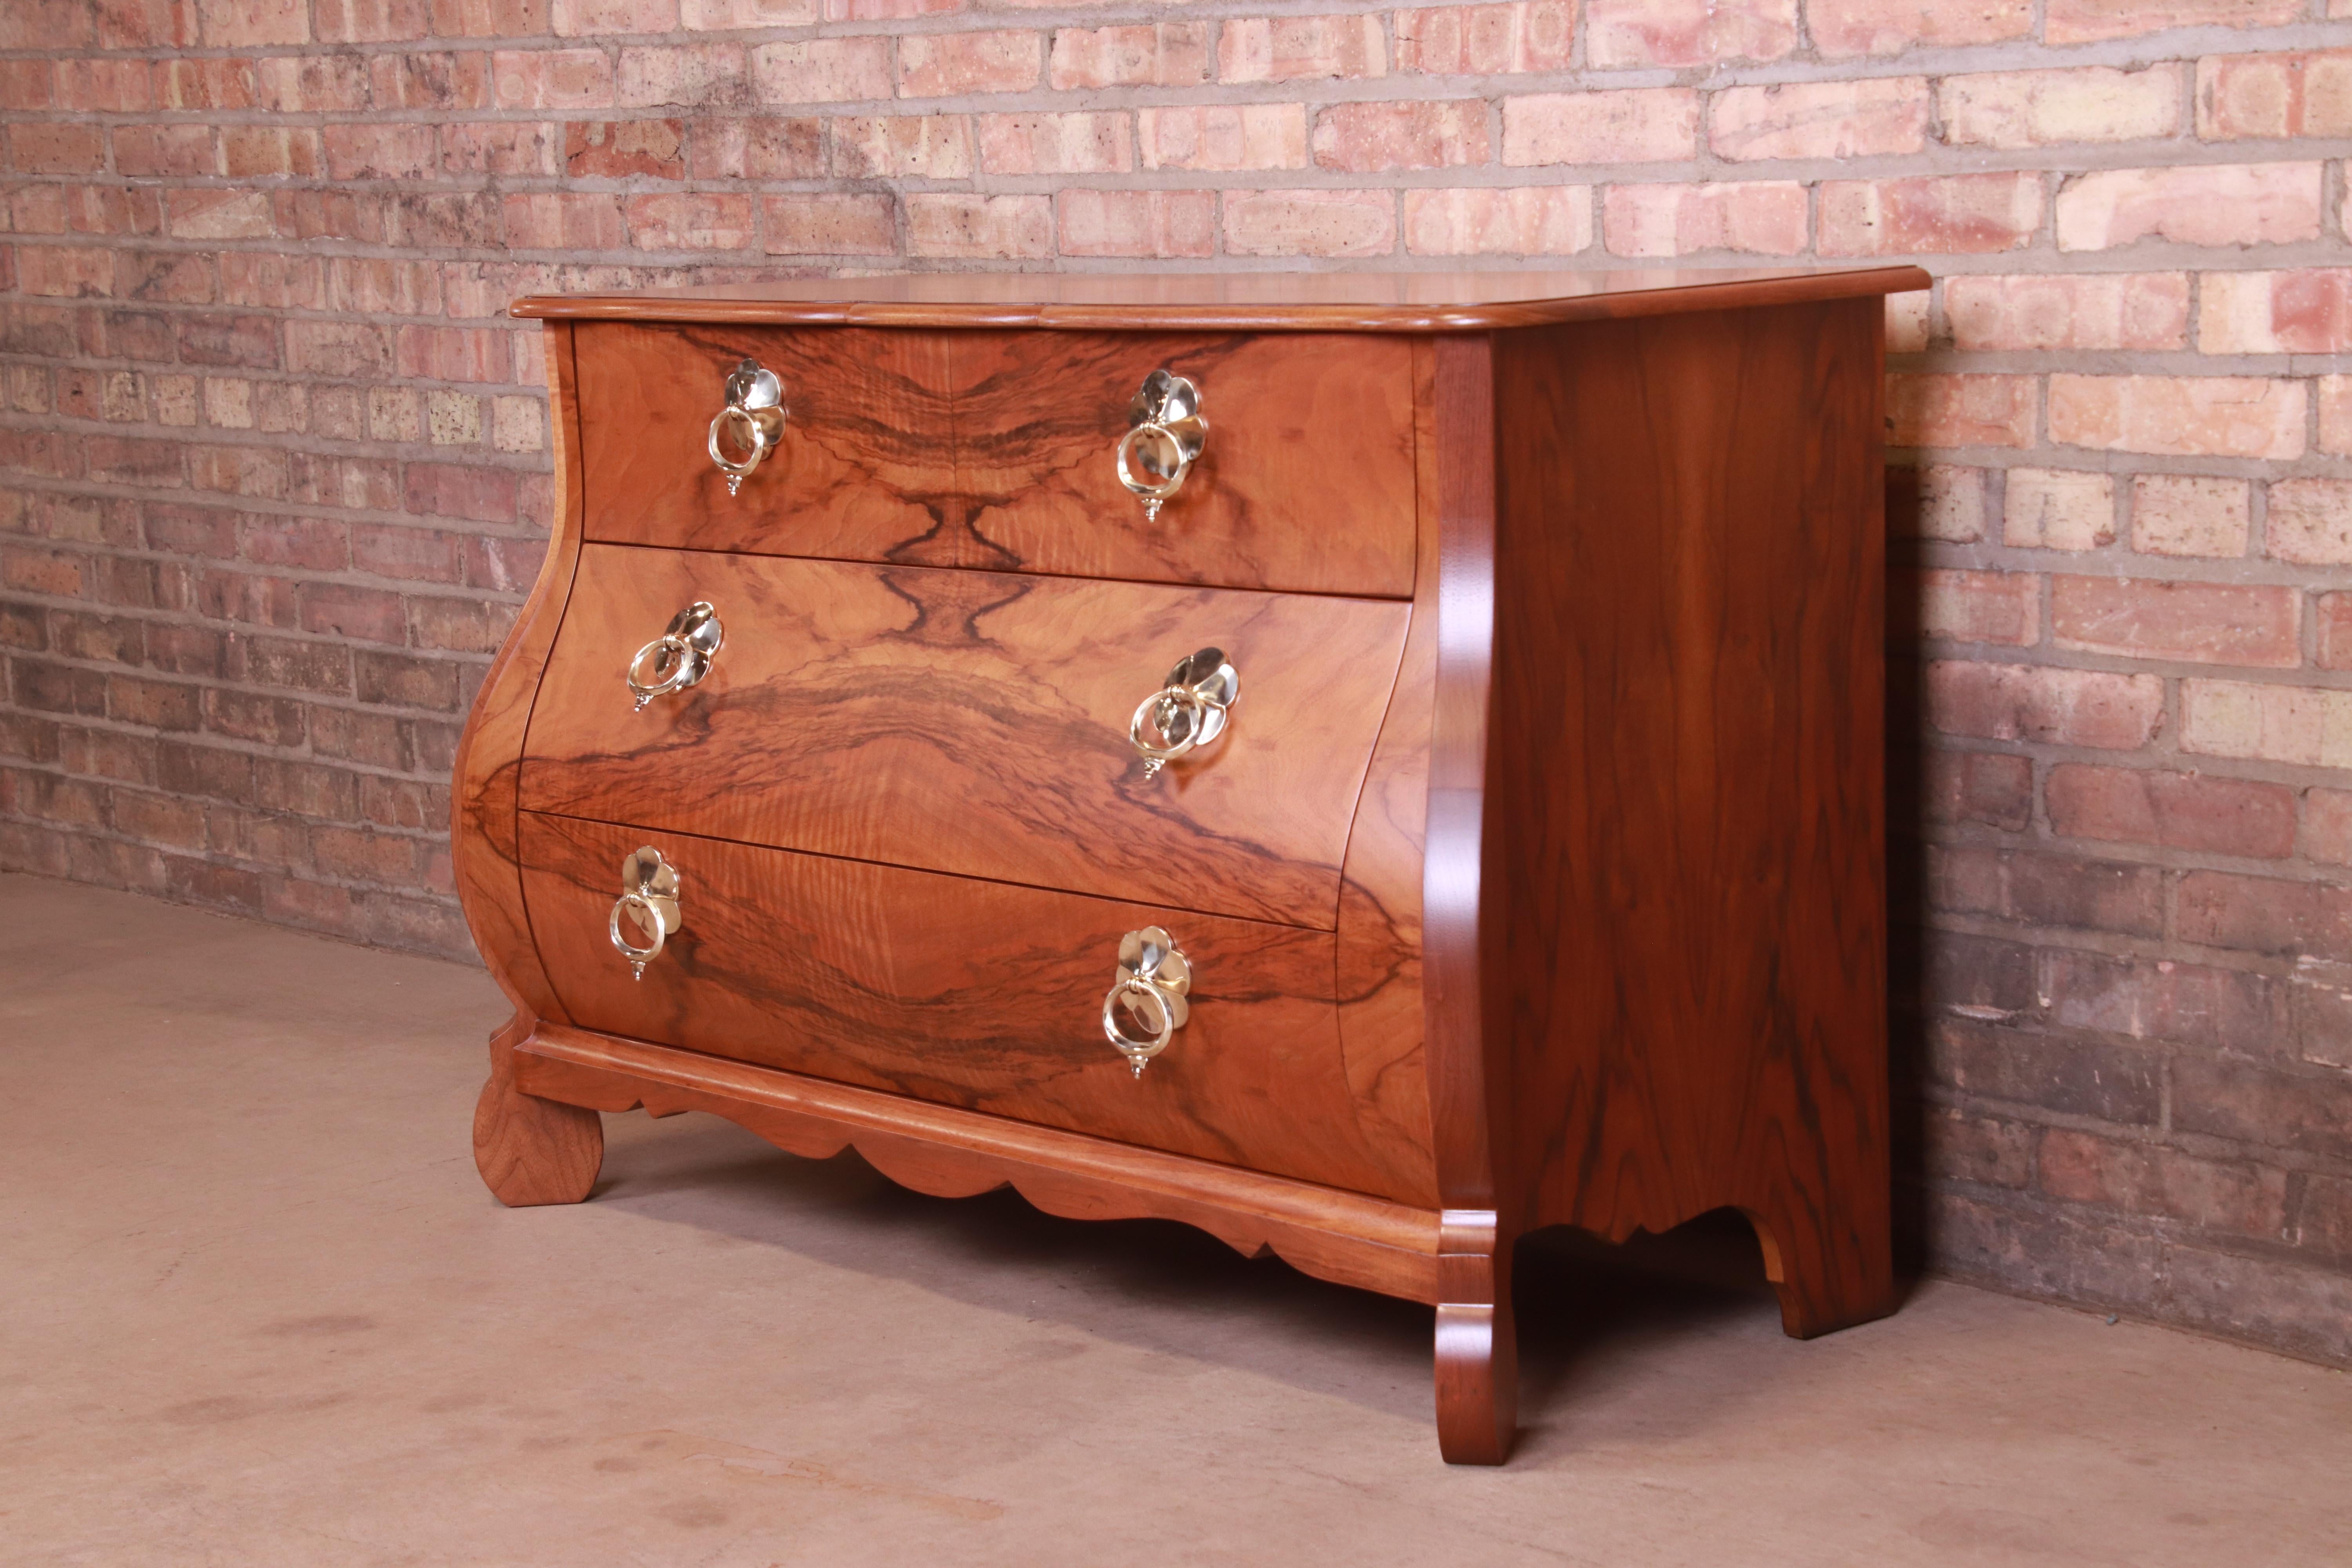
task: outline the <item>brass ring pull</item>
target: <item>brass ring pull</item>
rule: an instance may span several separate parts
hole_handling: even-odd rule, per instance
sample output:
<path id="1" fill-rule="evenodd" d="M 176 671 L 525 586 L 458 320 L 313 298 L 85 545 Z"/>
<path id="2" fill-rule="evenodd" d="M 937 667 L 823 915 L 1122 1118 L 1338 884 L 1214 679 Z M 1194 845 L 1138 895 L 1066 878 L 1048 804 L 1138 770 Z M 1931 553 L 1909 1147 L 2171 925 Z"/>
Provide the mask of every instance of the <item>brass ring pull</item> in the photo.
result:
<path id="1" fill-rule="evenodd" d="M 698 685 L 708 674 L 712 661 L 723 643 L 723 628 L 711 604 L 699 600 L 674 616 L 662 635 L 637 650 L 626 671 L 626 682 L 635 700 L 635 710 L 641 710 L 655 699 Z"/>
<path id="2" fill-rule="evenodd" d="M 1162 689 L 1143 700 L 1130 719 L 1129 738 L 1134 750 L 1144 758 L 1146 777 L 1154 774 L 1165 764 L 1214 742 L 1225 730 L 1229 709 L 1238 696 L 1238 674 L 1220 648 L 1199 649 L 1171 670 Z"/>
<path id="3" fill-rule="evenodd" d="M 1166 1049 L 1175 1032 L 1189 1021 L 1190 963 L 1165 930 L 1155 926 L 1127 933 L 1122 940 L 1118 960 L 1120 974 L 1103 1001 L 1100 1020 L 1105 1037 L 1127 1060 L 1139 1079 L 1148 1062 Z M 1129 1033 L 1121 1018 L 1122 1009 L 1134 1013 L 1150 1034 L 1146 1038 Z"/>
<path id="4" fill-rule="evenodd" d="M 725 383 L 726 405 L 710 423 L 707 443 L 708 455 L 726 478 L 730 496 L 737 494 L 742 482 L 778 449 L 788 416 L 781 378 L 746 357 Z M 730 455 L 729 446 L 742 455 Z"/>
<path id="5" fill-rule="evenodd" d="M 1129 428 L 1115 447 L 1115 461 L 1119 481 L 1143 502 L 1148 520 L 1156 520 L 1161 506 L 1178 492 L 1204 447 L 1209 426 L 1200 416 L 1200 393 L 1194 383 L 1162 369 L 1150 373 L 1129 405 Z"/>
<path id="6" fill-rule="evenodd" d="M 608 935 L 613 946 L 632 966 L 633 979 L 641 981 L 646 965 L 662 953 L 668 936 L 683 927 L 678 900 L 681 880 L 676 868 L 668 864 L 654 847 L 642 847 L 623 861 L 623 891 L 612 908 L 608 920 Z M 624 916 L 633 916 L 639 930 L 651 933 L 651 944 L 641 947 L 630 942 L 624 930 Z"/>

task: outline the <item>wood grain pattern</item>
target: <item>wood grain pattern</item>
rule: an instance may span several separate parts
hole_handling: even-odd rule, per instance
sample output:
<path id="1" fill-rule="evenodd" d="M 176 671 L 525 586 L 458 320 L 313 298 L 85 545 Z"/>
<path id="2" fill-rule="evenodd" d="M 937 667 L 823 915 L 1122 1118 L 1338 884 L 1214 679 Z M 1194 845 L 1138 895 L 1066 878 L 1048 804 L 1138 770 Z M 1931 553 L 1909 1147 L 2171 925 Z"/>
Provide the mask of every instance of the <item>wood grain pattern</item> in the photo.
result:
<path id="1" fill-rule="evenodd" d="M 1337 1036 L 1330 933 L 525 813 L 522 835 L 531 924 L 572 1019 L 591 1028 L 1391 1198 L 1426 1189 L 1426 1174 L 1397 1168 L 1398 1151 L 1370 1147 L 1358 1131 Z M 1193 964 L 1191 1020 L 1139 1079 L 1102 1037 L 1098 1019 L 1123 933 L 1156 922 L 1171 931 Z M 683 929 L 636 981 L 608 942 L 607 925 L 625 855 L 649 841 L 681 872 Z"/>
<path id="2" fill-rule="evenodd" d="M 1385 337 L 1114 333 L 960 333 L 950 338 L 955 381 L 958 489 L 969 500 L 971 531 L 999 553 L 992 564 L 1045 573 L 1408 597 L 1413 583 L 1413 408 L 1410 341 Z M 1204 452 L 1155 521 L 1118 480 L 1113 449 L 1129 426 L 1128 404 L 1145 377 L 1161 367 L 1194 381 L 1210 429 Z"/>
<path id="3" fill-rule="evenodd" d="M 1398 603 L 589 545 L 529 738 L 522 798 L 530 808 L 1330 930 L 1347 833 L 1395 672 L 1409 612 Z M 1128 738 L 1131 713 L 1185 655 L 1221 646 L 1241 673 L 1241 696 L 1219 741 L 1150 776 Z M 727 639 L 703 683 L 634 713 L 623 674 L 629 658 L 680 608 L 700 598 L 718 606 Z"/>
<path id="4" fill-rule="evenodd" d="M 851 1146 L 893 1181 L 935 1196 L 966 1197 L 1010 1185 L 1044 1212 L 1076 1219 L 1164 1218 L 1197 1226 L 1250 1258 L 1276 1254 L 1304 1272 L 1334 1282 L 1423 1301 L 1435 1298 L 1437 1215 L 1355 1194 L 785 1072 L 557 1026 L 548 1026 L 516 1052 L 520 1081 L 536 1094 L 617 1112 L 641 1105 L 656 1117 L 695 1109 L 728 1117 L 790 1152 L 822 1160 Z"/>
<path id="5" fill-rule="evenodd" d="M 1918 267 L 1836 268 L 1556 270 L 1528 272 L 1309 272 L 1146 275 L 915 273 L 839 279 L 798 279 L 629 294 L 524 298 L 510 311 L 521 318 L 855 325 L 868 327 L 1106 331 L 1470 332 L 1887 294 L 1927 289 L 1932 279 Z"/>
<path id="6" fill-rule="evenodd" d="M 1890 1310 L 1882 731 L 1883 523 L 1879 486 L 1880 313 L 1873 301 L 1616 323 L 1504 337 L 1495 366 L 1499 433 L 1496 726 L 1486 780 L 1489 826 L 1509 847 L 1486 861 L 1488 935 L 1502 965 L 1488 1026 L 1507 1044 L 1516 1115 L 1516 1199 L 1534 1224 L 1573 1223 L 1614 1239 L 1731 1205 L 1753 1218 L 1781 1266 L 1783 1316 L 1791 1333 L 1811 1334 Z"/>
<path id="7" fill-rule="evenodd" d="M 1423 339 L 1413 344 L 1417 538 L 1416 595 L 1397 679 L 1350 826 L 1340 890 L 1338 941 L 1339 1027 L 1358 1120 L 1368 1139 L 1418 1151 L 1430 1149 L 1433 1136 L 1423 1026 L 1422 876 L 1436 664 L 1437 532 L 1433 342 Z M 1413 1201 L 1435 1207 L 1440 1200 L 1431 1166 L 1432 1185 Z"/>
<path id="8" fill-rule="evenodd" d="M 1507 1161 L 1512 1085 L 1499 1060 L 1507 1042 L 1490 1005 L 1500 929 L 1487 907 L 1496 862 L 1514 852 L 1505 824 L 1489 823 L 1486 787 L 1493 726 L 1496 595 L 1496 387 L 1493 339 L 1476 336 L 1440 340 L 1434 346 L 1431 416 L 1434 429 L 1436 669 L 1423 868 L 1424 1021 L 1436 1173 L 1444 1210 L 1435 1388 L 1441 1451 L 1449 1463 L 1500 1464 L 1515 1436 L 1516 1357 L 1508 1290 L 1510 1255 L 1521 1222 L 1511 1203 Z"/>
<path id="9" fill-rule="evenodd" d="M 472 1141 L 478 1172 L 495 1197 L 510 1207 L 579 1203 L 590 1194 L 600 1169 L 604 1147 L 602 1120 L 594 1110 L 520 1091 L 516 1085 L 512 1048 L 528 1037 L 535 1021 L 519 1017 L 492 1039 L 493 1070 L 478 1099 Z"/>
<path id="10" fill-rule="evenodd" d="M 558 321 L 544 329 L 548 382 L 551 390 L 554 489 L 551 542 L 533 588 L 478 690 L 453 762 L 451 840 L 454 878 L 477 949 L 520 1018 L 564 1018 L 531 941 L 521 894 L 516 839 L 520 758 L 540 682 L 570 595 L 580 549 L 579 443 L 572 416 L 577 391 L 571 325 Z M 494 1037 L 494 1064 L 501 1058 Z"/>
<path id="11" fill-rule="evenodd" d="M 948 339 L 940 333 L 616 323 L 585 327 L 579 333 L 579 403 L 587 539 L 642 544 L 950 564 L 978 563 L 950 514 L 954 489 Z M 731 496 L 707 450 L 708 426 L 725 404 L 724 378 L 748 355 L 783 379 L 789 413 L 781 447 Z"/>

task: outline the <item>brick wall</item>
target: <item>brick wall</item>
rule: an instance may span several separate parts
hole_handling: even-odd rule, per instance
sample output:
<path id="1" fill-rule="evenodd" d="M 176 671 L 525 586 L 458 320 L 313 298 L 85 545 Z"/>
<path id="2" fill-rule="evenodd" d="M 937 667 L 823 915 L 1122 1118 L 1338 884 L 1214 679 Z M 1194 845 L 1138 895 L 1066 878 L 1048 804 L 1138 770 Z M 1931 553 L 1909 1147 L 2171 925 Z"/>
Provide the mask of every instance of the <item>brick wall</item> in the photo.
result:
<path id="1" fill-rule="evenodd" d="M 2352 258 L 2346 242 L 2352 0 L 1557 0 L 1420 8 L 1213 0 L 1175 7 L 963 0 L 0 0 L 0 864 L 154 892 L 393 945 L 464 954 L 445 844 L 446 773 L 465 706 L 534 571 L 550 497 L 536 332 L 498 314 L 519 291 L 718 280 L 776 268 L 1623 266 L 1916 258 L 1939 286 L 1892 303 L 1898 752 L 1898 1058 L 1934 1258 L 1954 1274 L 2352 1361 Z"/>

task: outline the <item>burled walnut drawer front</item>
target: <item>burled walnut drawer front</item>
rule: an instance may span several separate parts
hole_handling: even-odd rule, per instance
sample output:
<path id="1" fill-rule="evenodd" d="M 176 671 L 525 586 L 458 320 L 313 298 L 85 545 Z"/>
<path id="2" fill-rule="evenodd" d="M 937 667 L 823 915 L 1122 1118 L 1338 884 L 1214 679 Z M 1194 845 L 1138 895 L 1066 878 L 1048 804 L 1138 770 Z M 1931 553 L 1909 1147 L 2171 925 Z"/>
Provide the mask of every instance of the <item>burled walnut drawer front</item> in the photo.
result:
<path id="1" fill-rule="evenodd" d="M 1338 1034 L 1331 934 L 667 834 L 658 829 L 525 815 L 520 826 L 524 893 L 541 959 L 571 1017 L 587 1027 L 1356 1190 L 1414 1197 L 1413 1175 L 1387 1169 L 1360 1132 Z M 1105 1039 L 1098 1019 L 1124 932 L 1157 922 L 1170 931 L 1192 963 L 1190 1017 L 1139 1078 Z M 654 847 L 677 872 L 679 926 L 636 981 L 608 937 L 624 861 L 641 846 Z"/>
<path id="2" fill-rule="evenodd" d="M 874 560 L 892 559 L 934 537 L 953 484 L 947 333 L 847 328 L 809 330 L 613 321 L 583 326 L 576 334 L 584 537 L 592 540 Z M 783 379 L 789 408 L 780 447 L 732 496 L 708 452 L 709 424 L 725 405 L 725 377 L 749 355 Z"/>
<path id="3" fill-rule="evenodd" d="M 525 741 L 520 788 L 526 808 L 1328 930 L 1355 804 L 1397 669 L 1410 606 L 1398 602 L 587 545 Z M 1130 742 L 1129 719 L 1180 659 L 1206 645 L 1223 648 L 1240 674 L 1240 697 L 1216 742 L 1152 775 Z M 715 605 L 725 638 L 702 683 L 633 711 L 625 667 L 678 609 L 698 600 Z"/>
<path id="4" fill-rule="evenodd" d="M 877 562 L 1392 597 L 1412 595 L 1416 528 L 1416 440 L 1411 341 L 1358 334 L 1204 334 L 953 331 L 593 322 L 576 332 L 584 535 L 591 540 Z M 1209 429 L 1203 452 L 1155 520 L 1119 482 L 1115 452 L 1143 378 L 1160 368 L 1196 382 Z M 780 446 L 731 495 L 706 445 L 729 373 L 748 355 L 779 374 L 788 412 Z"/>
<path id="5" fill-rule="evenodd" d="M 971 531 L 1011 564 L 1055 573 L 1404 597 L 1412 595 L 1416 492 L 1412 351 L 1409 339 L 1353 334 L 1184 334 L 1036 331 L 960 333 L 950 345 L 956 391 L 959 489 L 969 500 Z M 1146 377 L 1163 368 L 1196 384 L 1208 430 L 1202 453 L 1155 521 L 1120 483 L 1114 449 L 1129 426 L 1129 404 Z"/>

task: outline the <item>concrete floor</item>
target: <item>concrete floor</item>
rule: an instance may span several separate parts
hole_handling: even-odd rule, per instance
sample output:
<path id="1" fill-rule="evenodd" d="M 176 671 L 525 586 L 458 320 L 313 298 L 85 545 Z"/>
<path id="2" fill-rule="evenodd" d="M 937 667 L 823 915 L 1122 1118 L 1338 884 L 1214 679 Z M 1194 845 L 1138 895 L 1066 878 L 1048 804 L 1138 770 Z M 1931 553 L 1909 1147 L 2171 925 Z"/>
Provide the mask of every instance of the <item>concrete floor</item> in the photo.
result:
<path id="1" fill-rule="evenodd" d="M 473 1173 L 467 1131 L 499 998 L 481 973 L 114 894 L 6 876 L 10 952 L 0 979 L 9 1090 L 0 1147 L 0 1558 L 11 1564 L 2161 1564 L 2352 1563 L 2352 1378 L 2247 1350 L 1935 1283 L 1892 1320 L 1804 1345 L 1782 1338 L 1769 1298 L 1537 1242 L 1522 1254 L 1526 1431 L 1508 1469 L 1451 1470 L 1438 1461 L 1430 1418 L 1428 1310 L 1311 1281 L 1172 1225 L 1059 1222 L 1007 1195 L 944 1203 L 898 1190 L 856 1161 L 799 1162 L 712 1118 L 611 1117 L 604 1184 L 582 1206 L 505 1211 Z"/>

